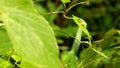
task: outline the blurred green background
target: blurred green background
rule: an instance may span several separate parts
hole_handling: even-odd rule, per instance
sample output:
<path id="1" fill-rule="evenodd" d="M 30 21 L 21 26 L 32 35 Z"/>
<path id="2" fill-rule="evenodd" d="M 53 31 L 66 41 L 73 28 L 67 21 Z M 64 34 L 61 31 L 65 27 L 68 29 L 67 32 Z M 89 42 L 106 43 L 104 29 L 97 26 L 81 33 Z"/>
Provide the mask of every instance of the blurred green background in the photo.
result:
<path id="1" fill-rule="evenodd" d="M 91 51 L 89 51 L 86 55 L 91 59 L 87 59 L 83 64 L 88 65 L 84 68 L 119 68 L 120 66 L 120 0 L 90 0 L 90 5 L 79 5 L 73 8 L 68 12 L 67 12 L 66 16 L 72 17 L 70 16 L 75 15 L 85 20 L 87 24 L 87 28 L 92 36 L 93 38 L 93 47 L 95 47 L 99 50 L 100 50 L 104 53 L 110 58 L 108 59 L 106 59 L 98 60 L 102 58 L 98 57 L 94 56 L 95 55 L 97 55 Z M 64 50 L 70 50 L 76 33 L 78 27 L 77 26 L 74 22 L 73 20 L 68 19 L 64 18 L 63 14 L 61 13 L 54 13 L 52 12 L 65 11 L 64 8 L 64 7 L 60 0 L 37 0 L 33 1 L 36 3 L 35 5 L 41 15 L 42 15 L 48 20 L 50 24 L 53 28 L 54 29 L 58 44 L 61 52 Z M 84 0 L 71 0 L 71 3 L 67 3 L 66 6 L 68 8 L 73 5 L 79 2 L 86 1 Z M 83 43 L 81 43 L 81 46 L 80 46 L 78 55 L 82 55 L 82 53 L 84 50 L 83 48 L 82 50 L 82 45 L 85 49 L 87 44 Z M 84 34 L 83 33 L 82 41 L 86 41 L 88 40 Z M 91 56 L 93 57 L 90 57 Z"/>
<path id="2" fill-rule="evenodd" d="M 93 40 L 98 40 L 103 38 L 104 36 L 109 30 L 115 28 L 113 29 L 118 29 L 119 31 L 120 27 L 120 1 L 118 0 L 90 0 L 90 5 L 86 6 L 88 5 L 79 5 L 73 8 L 65 15 L 70 16 L 73 14 L 85 20 L 88 25 L 87 24 L 87 28 L 92 36 L 93 36 Z M 67 19 L 63 17 L 63 14 L 59 13 L 53 13 L 51 12 L 61 11 L 65 11 L 64 8 L 64 7 L 60 0 L 35 0 L 34 2 L 36 3 L 36 7 L 40 13 L 42 15 L 48 20 L 55 31 L 56 36 L 57 38 L 61 38 L 66 42 L 63 44 L 71 46 L 70 45 L 74 38 L 76 33 L 77 27 L 75 23 L 74 24 L 73 20 Z M 84 0 L 71 0 L 71 3 L 67 3 L 67 8 L 79 2 L 86 1 Z M 62 43 L 62 40 L 57 40 L 61 43 Z M 71 39 L 72 37 L 72 41 Z M 84 40 L 86 40 L 85 38 Z"/>

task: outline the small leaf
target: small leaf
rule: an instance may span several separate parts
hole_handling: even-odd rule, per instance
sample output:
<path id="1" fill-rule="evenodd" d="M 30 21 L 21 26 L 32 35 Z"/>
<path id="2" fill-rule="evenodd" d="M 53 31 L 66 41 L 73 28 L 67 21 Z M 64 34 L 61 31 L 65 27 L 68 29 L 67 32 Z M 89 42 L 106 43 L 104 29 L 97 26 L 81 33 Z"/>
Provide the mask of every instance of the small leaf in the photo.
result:
<path id="1" fill-rule="evenodd" d="M 73 15 L 73 19 L 75 22 L 79 27 L 88 37 L 89 41 L 89 45 L 92 46 L 91 41 L 92 38 L 88 31 L 86 27 L 87 27 L 87 25 L 85 21 L 84 20 L 77 17 Z"/>
<path id="2" fill-rule="evenodd" d="M 97 53 L 102 56 L 106 58 L 109 58 L 105 55 L 103 55 L 105 54 L 101 52 L 96 50 L 93 48 L 92 47 L 91 38 L 92 40 L 92 38 L 88 31 L 86 27 L 85 21 L 84 21 L 81 19 L 80 19 L 77 17 L 73 15 L 73 19 L 75 22 L 84 33 L 88 36 L 90 48 Z M 80 20 L 82 21 L 79 21 Z M 83 24 L 83 25 L 82 26 L 82 24 Z"/>
<path id="3" fill-rule="evenodd" d="M 108 31 L 103 38 L 104 40 L 103 41 L 99 43 L 99 45 L 103 50 L 108 48 L 114 45 L 112 44 L 114 43 L 115 45 L 115 41 L 113 40 L 118 40 L 114 38 L 116 38 L 115 35 L 118 34 L 117 30 L 113 29 L 112 29 Z"/>
<path id="4" fill-rule="evenodd" d="M 96 49 L 93 48 L 91 49 L 100 55 L 108 59 L 108 57 L 102 52 L 96 50 Z"/>
<path id="5" fill-rule="evenodd" d="M 63 4 L 64 3 L 68 3 L 72 1 L 68 0 L 61 0 Z"/>
<path id="6" fill-rule="evenodd" d="M 87 27 L 87 23 L 82 19 L 80 18 L 79 20 L 82 25 L 86 28 Z"/>

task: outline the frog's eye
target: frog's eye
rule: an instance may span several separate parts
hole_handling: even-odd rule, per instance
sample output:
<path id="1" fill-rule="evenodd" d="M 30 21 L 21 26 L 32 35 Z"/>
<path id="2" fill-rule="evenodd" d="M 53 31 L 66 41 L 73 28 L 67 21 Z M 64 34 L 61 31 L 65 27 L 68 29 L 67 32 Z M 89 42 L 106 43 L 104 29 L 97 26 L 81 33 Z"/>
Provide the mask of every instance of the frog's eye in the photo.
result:
<path id="1" fill-rule="evenodd" d="M 84 20 L 79 18 L 79 22 L 85 27 L 87 27 L 87 24 Z"/>

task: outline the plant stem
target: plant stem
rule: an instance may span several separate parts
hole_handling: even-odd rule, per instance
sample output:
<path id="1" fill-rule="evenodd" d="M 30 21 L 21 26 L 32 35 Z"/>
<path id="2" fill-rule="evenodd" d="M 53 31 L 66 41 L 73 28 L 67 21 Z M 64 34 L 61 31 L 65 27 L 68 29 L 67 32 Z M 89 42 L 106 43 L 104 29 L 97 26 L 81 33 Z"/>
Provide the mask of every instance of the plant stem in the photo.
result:
<path id="1" fill-rule="evenodd" d="M 63 5 L 66 12 L 66 4 L 64 2 Z"/>
<path id="2" fill-rule="evenodd" d="M 66 8 L 66 12 L 70 11 L 72 8 L 78 5 L 82 4 L 86 4 L 86 2 L 80 2 L 78 3 L 73 5 L 67 9 Z"/>
<path id="3" fill-rule="evenodd" d="M 72 1 L 69 6 L 69 7 L 75 4 L 75 2 L 76 4 L 78 0 L 72 0 Z"/>
<path id="4" fill-rule="evenodd" d="M 82 31 L 79 27 L 74 41 L 72 47 L 71 51 L 72 51 L 76 52 L 74 53 L 77 54 L 81 41 L 82 33 Z"/>
<path id="5" fill-rule="evenodd" d="M 60 13 L 64 13 L 64 11 L 56 11 L 48 13 L 49 14 L 55 14 Z"/>
<path id="6" fill-rule="evenodd" d="M 67 13 L 63 13 L 63 16 L 68 19 L 74 19 L 71 17 L 69 17 L 65 15 Z"/>

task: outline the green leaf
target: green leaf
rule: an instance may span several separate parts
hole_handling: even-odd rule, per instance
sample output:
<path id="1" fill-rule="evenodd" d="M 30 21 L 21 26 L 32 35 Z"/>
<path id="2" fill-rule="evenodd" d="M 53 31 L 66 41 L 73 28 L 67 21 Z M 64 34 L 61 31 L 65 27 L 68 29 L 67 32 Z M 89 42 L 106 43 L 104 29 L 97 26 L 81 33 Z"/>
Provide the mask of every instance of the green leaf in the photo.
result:
<path id="1" fill-rule="evenodd" d="M 117 30 L 113 29 L 112 29 L 108 31 L 103 38 L 105 39 L 103 41 L 99 43 L 99 45 L 103 50 L 108 48 L 112 46 L 114 42 L 115 45 L 115 41 L 113 40 L 118 40 L 114 38 L 116 38 L 115 35 L 116 34 L 118 34 Z"/>
<path id="2" fill-rule="evenodd" d="M 5 4 L 6 0 L 1 0 L 0 3 L 0 11 L 2 12 L 1 16 L 2 20 L 4 23 L 9 36 L 16 54 L 22 59 L 21 63 L 21 67 L 24 62 L 26 63 L 22 66 L 25 66 L 22 68 L 27 68 L 29 66 L 34 66 L 28 68 L 41 68 L 42 65 L 42 68 L 46 67 L 49 68 L 61 68 L 61 64 L 59 58 L 58 46 L 57 45 L 54 33 L 48 22 L 40 15 L 39 16 L 34 13 L 36 12 L 32 10 L 35 10 L 32 6 L 31 0 L 23 0 L 7 1 L 7 5 L 6 2 Z M 8 6 L 11 4 L 12 4 L 12 6 Z M 23 5 L 25 6 L 22 6 Z"/>
<path id="3" fill-rule="evenodd" d="M 103 52 L 99 51 L 97 51 L 97 50 L 93 48 L 91 49 L 100 55 L 108 59 L 108 58 Z"/>
<path id="4" fill-rule="evenodd" d="M 75 22 L 79 27 L 88 37 L 89 41 L 89 45 L 92 46 L 91 41 L 92 37 L 91 39 L 91 36 L 88 31 L 86 27 L 87 27 L 87 25 L 85 21 L 84 20 L 77 17 L 73 15 L 73 19 Z"/>
<path id="5" fill-rule="evenodd" d="M 92 48 L 91 38 L 92 40 L 92 38 L 88 31 L 86 27 L 86 24 L 84 20 L 77 17 L 73 15 L 73 19 L 75 22 L 84 33 L 88 36 L 90 48 L 97 53 L 102 56 L 106 58 L 109 58 L 105 55 L 103 55 L 105 54 L 101 52 L 96 50 L 97 49 Z"/>
<path id="6" fill-rule="evenodd" d="M 75 51 L 64 51 L 61 56 L 62 63 L 63 63 L 65 68 L 76 68 L 77 66 L 77 61 L 78 59 L 74 52 Z"/>
<path id="7" fill-rule="evenodd" d="M 72 38 L 70 37 L 74 38 L 77 30 L 79 28 L 75 26 L 71 26 L 64 28 L 61 29 L 61 28 L 55 25 L 53 26 L 52 26 L 55 31 L 56 36 L 59 37 Z"/>
<path id="8" fill-rule="evenodd" d="M 19 10 L 17 9 L 22 10 L 26 12 L 37 13 L 37 12 L 34 8 L 33 0 L 0 0 L 0 5 L 3 5 L 12 9 L 14 9 Z"/>
<path id="9" fill-rule="evenodd" d="M 64 3 L 68 3 L 72 1 L 68 0 L 61 0 L 63 4 Z"/>
<path id="10" fill-rule="evenodd" d="M 0 68 L 13 68 L 13 65 L 8 61 L 1 58 L 0 59 Z"/>
<path id="11" fill-rule="evenodd" d="M 41 5 L 39 3 L 35 3 L 35 7 L 36 9 L 39 13 L 41 15 L 46 19 L 48 19 L 50 15 L 48 15 L 48 13 L 46 9 Z"/>
<path id="12" fill-rule="evenodd" d="M 46 68 L 46 66 L 52 68 L 58 68 L 60 67 L 59 63 L 60 64 L 58 57 L 58 49 L 57 44 L 55 39 L 54 34 L 51 28 L 48 23 L 44 18 L 40 16 L 40 17 L 33 14 L 22 12 L 11 10 L 11 12 L 9 8 L 9 12 L 5 13 L 7 14 L 2 15 L 4 23 L 5 23 L 6 27 L 7 30 L 14 47 L 16 53 L 22 57 L 23 59 L 24 60 L 25 60 L 32 63 L 32 64 L 39 65 L 44 65 Z M 54 58 L 54 62 L 53 60 Z"/>
<path id="13" fill-rule="evenodd" d="M 17 62 L 20 62 L 21 60 L 20 56 L 14 54 L 11 56 L 12 58 L 13 59 Z"/>
<path id="14" fill-rule="evenodd" d="M 10 53 L 12 49 L 12 45 L 8 36 L 7 32 L 5 30 L 5 28 L 4 30 L 1 26 L 0 29 L 0 55 L 4 56 L 8 56 Z"/>

